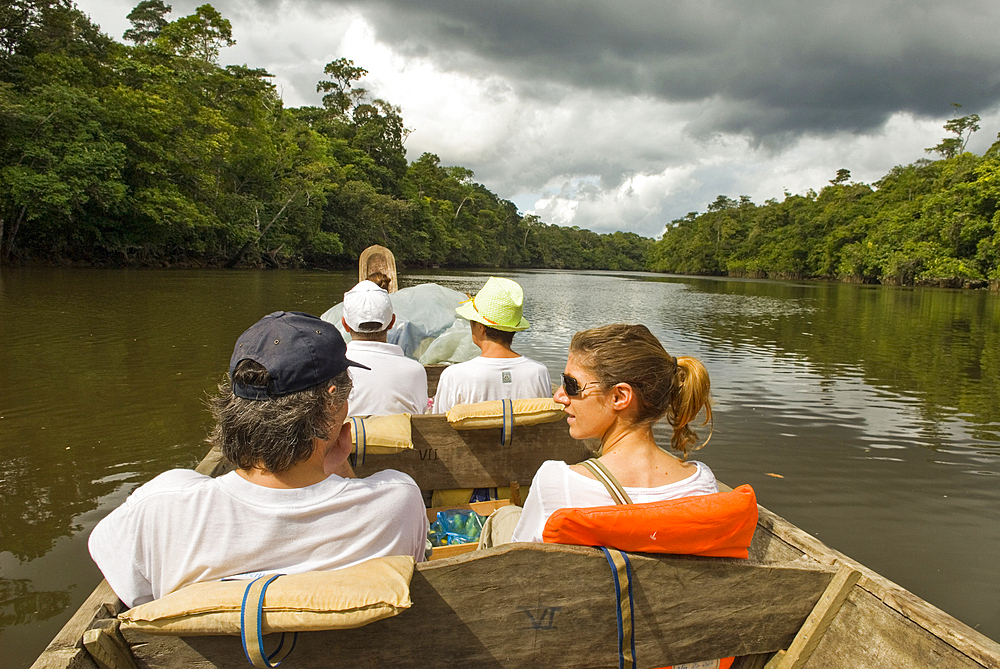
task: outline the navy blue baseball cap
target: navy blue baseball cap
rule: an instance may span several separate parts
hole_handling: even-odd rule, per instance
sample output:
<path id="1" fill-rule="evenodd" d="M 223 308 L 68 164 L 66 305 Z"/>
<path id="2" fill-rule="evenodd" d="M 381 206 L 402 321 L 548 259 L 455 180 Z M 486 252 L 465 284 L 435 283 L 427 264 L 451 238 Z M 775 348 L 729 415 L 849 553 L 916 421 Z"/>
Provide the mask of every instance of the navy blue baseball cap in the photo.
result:
<path id="1" fill-rule="evenodd" d="M 278 311 L 265 316 L 242 334 L 235 345 L 229 370 L 231 380 L 238 364 L 244 360 L 252 360 L 260 364 L 269 372 L 271 379 L 266 387 L 232 383 L 235 396 L 251 400 L 265 400 L 305 390 L 328 382 L 349 367 L 370 368 L 346 358 L 346 343 L 335 325 L 305 313 Z"/>

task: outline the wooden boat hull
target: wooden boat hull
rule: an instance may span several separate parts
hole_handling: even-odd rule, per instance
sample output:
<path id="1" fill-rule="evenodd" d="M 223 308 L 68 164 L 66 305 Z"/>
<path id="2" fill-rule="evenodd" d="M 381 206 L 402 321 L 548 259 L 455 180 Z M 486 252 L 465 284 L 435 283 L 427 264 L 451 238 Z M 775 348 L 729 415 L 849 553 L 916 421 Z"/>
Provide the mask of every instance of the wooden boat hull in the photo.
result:
<path id="1" fill-rule="evenodd" d="M 1000 645 L 761 507 L 749 560 L 634 555 L 637 667 L 653 667 L 714 657 L 740 655 L 734 667 L 759 669 L 778 650 L 790 651 L 773 659 L 770 667 L 845 668 L 953 667 L 960 669 L 1000 668 Z M 303 633 L 285 665 L 292 667 L 413 667 L 434 664 L 489 667 L 618 667 L 616 613 L 610 567 L 598 548 L 515 544 L 417 565 L 411 588 L 413 607 L 399 615 L 355 630 Z M 371 456 L 357 470 L 362 476 L 389 467 L 408 472 L 424 490 L 455 487 L 488 487 L 529 482 L 542 460 L 579 461 L 588 455 L 587 446 L 569 438 L 563 422 L 517 429 L 510 449 L 500 446 L 499 430 L 454 431 L 442 416 L 413 416 L 413 450 L 390 456 Z M 126 646 L 118 635 L 99 632 L 123 607 L 104 581 L 37 660 L 32 669 L 97 668 L 94 657 L 114 650 L 113 636 L 125 651 L 107 661 L 104 667 L 247 667 L 238 637 L 156 637 L 128 631 Z M 844 588 L 842 605 L 825 592 L 842 565 L 861 573 L 857 581 Z M 230 468 L 215 450 L 196 469 L 215 476 Z"/>

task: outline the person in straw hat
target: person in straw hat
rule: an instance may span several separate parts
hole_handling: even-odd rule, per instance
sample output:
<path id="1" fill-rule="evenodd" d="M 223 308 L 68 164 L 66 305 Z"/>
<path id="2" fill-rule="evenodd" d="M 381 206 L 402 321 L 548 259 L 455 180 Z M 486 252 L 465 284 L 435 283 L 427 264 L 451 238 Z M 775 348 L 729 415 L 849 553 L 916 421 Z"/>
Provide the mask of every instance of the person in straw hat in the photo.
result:
<path id="1" fill-rule="evenodd" d="M 480 357 L 448 367 L 441 375 L 432 407 L 433 413 L 445 413 L 455 404 L 507 399 L 519 399 L 551 396 L 551 381 L 547 368 L 542 364 L 515 352 L 512 347 L 514 333 L 529 328 L 529 323 L 522 315 L 523 291 L 519 284 L 509 279 L 491 277 L 476 295 L 455 308 L 458 315 L 469 320 L 473 341 L 483 352 Z"/>

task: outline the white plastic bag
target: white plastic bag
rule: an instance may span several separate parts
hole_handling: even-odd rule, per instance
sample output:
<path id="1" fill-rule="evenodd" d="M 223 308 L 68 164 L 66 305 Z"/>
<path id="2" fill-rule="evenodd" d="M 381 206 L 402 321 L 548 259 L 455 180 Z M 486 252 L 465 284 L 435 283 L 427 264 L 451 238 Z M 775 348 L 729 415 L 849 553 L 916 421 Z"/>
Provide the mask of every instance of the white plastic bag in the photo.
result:
<path id="1" fill-rule="evenodd" d="M 461 362 L 471 359 L 480 355 L 480 350 L 472 341 L 471 332 L 468 321 L 458 318 L 450 328 L 432 341 L 423 354 L 418 358 L 423 365 Z"/>
<path id="2" fill-rule="evenodd" d="M 472 342 L 468 321 L 457 316 L 454 308 L 467 299 L 466 294 L 432 283 L 428 283 L 405 288 L 390 294 L 396 321 L 388 336 L 388 342 L 399 345 L 407 356 L 418 360 L 423 364 L 448 363 L 461 362 L 478 356 L 481 352 Z M 342 302 L 327 310 L 320 318 L 335 325 L 347 341 L 351 340 L 341 322 L 343 307 Z"/>

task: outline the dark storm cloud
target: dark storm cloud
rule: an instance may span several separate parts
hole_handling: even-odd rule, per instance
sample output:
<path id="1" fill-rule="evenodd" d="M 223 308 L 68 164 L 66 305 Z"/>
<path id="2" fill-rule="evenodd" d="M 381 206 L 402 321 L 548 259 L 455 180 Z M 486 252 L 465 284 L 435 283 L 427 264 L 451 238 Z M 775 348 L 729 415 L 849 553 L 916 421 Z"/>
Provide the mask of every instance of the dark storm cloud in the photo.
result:
<path id="1" fill-rule="evenodd" d="M 691 121 L 688 131 L 700 137 L 716 133 L 747 133 L 758 140 L 775 141 L 784 136 L 842 131 L 865 132 L 878 127 L 895 111 L 936 117 L 949 112 L 951 102 L 961 102 L 968 113 L 993 107 L 1000 99 L 1000 3 L 975 0 L 956 3 L 887 1 L 822 3 L 814 2 L 724 0 L 716 2 L 576 2 L 533 0 L 506 2 L 469 2 L 465 0 L 383 0 L 354 4 L 328 1 L 321 6 L 353 8 L 374 24 L 378 38 L 404 54 L 431 58 L 442 68 L 474 74 L 499 73 L 516 82 L 519 95 L 545 99 L 553 95 L 550 84 L 652 97 L 669 102 L 711 101 L 710 111 Z"/>

